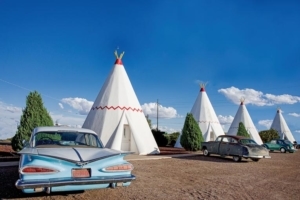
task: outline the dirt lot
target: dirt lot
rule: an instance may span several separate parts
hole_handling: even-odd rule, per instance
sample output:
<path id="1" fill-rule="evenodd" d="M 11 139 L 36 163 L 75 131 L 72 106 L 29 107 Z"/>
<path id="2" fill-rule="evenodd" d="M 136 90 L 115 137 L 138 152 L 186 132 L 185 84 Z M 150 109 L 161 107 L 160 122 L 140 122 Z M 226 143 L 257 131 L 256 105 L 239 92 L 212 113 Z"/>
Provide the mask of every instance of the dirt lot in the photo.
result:
<path id="1" fill-rule="evenodd" d="M 205 157 L 201 155 L 191 157 L 154 160 L 150 160 L 130 161 L 135 167 L 133 173 L 138 178 L 127 188 L 122 188 L 95 190 L 73 193 L 54 193 L 49 196 L 45 194 L 33 195 L 27 195 L 23 194 L 14 187 L 14 183 L 18 177 L 17 171 L 17 167 L 4 168 L 0 168 L 0 196 L 3 199 L 59 199 L 63 200 L 80 199 L 256 199 L 289 199 L 293 200 L 300 199 L 300 152 L 283 154 L 274 152 L 271 159 L 263 159 L 258 162 L 254 162 L 250 160 L 244 160 L 239 163 L 233 162 L 231 158 L 222 158 L 217 156 Z"/>

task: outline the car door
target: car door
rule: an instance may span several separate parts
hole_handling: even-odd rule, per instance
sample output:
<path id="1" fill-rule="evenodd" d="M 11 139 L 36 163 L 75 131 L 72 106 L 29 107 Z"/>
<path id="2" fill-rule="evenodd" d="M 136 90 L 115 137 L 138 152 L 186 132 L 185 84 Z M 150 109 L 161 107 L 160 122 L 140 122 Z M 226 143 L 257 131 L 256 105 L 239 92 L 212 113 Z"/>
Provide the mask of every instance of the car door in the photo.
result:
<path id="1" fill-rule="evenodd" d="M 209 152 L 213 154 L 218 154 L 218 151 L 220 143 L 222 139 L 222 137 L 218 137 L 214 142 L 210 142 L 210 147 Z"/>
<path id="2" fill-rule="evenodd" d="M 236 155 L 240 155 L 242 154 L 241 150 L 241 146 L 236 139 L 232 138 L 230 138 L 229 143 L 228 151 L 228 155 L 232 156 Z"/>
<path id="3" fill-rule="evenodd" d="M 277 150 L 277 141 L 275 140 L 271 140 L 268 144 L 269 149 L 272 150 Z"/>
<path id="4" fill-rule="evenodd" d="M 285 146 L 282 140 L 277 140 L 277 147 L 276 145 L 277 150 L 280 150 L 280 148 Z"/>
<path id="5" fill-rule="evenodd" d="M 228 137 L 222 137 L 222 141 L 221 141 L 219 146 L 219 150 L 218 154 L 221 155 L 226 156 L 224 155 L 228 155 L 228 151 L 230 138 Z"/>

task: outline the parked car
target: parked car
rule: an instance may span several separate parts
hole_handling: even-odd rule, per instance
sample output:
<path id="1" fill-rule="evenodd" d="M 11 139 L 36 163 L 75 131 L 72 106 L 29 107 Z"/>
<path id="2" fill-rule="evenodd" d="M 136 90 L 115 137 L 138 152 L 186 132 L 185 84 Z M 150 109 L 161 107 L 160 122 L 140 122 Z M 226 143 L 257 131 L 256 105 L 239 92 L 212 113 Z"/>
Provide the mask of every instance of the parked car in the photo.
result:
<path id="1" fill-rule="evenodd" d="M 242 158 L 250 159 L 256 162 L 263 158 L 271 158 L 269 155 L 269 151 L 264 147 L 260 145 L 259 145 L 253 140 L 252 139 L 240 136 L 224 135 L 222 135 L 217 137 L 215 141 L 205 142 L 201 142 L 203 154 L 204 156 L 208 156 L 211 154 L 215 154 L 223 156 L 221 157 L 229 156 L 233 156 L 233 160 L 237 162 L 241 161 Z"/>
<path id="2" fill-rule="evenodd" d="M 19 167 L 19 178 L 14 185 L 25 193 L 30 193 L 45 192 L 49 194 L 50 192 L 67 191 L 95 189 L 122 186 L 129 186 L 135 177 L 131 172 L 133 169 L 133 165 L 124 160 L 124 156 L 132 152 L 125 152 L 104 148 L 102 142 L 98 139 L 97 134 L 93 131 L 88 129 L 64 127 L 54 126 L 56 127 L 38 127 L 33 130 L 30 140 L 26 143 L 24 148 L 19 152 L 20 156 Z"/>
<path id="3" fill-rule="evenodd" d="M 274 139 L 267 143 L 265 143 L 262 145 L 271 151 L 280 151 L 282 153 L 290 152 L 291 153 L 295 153 L 293 152 L 297 151 L 292 143 L 288 140 L 278 139 Z"/>

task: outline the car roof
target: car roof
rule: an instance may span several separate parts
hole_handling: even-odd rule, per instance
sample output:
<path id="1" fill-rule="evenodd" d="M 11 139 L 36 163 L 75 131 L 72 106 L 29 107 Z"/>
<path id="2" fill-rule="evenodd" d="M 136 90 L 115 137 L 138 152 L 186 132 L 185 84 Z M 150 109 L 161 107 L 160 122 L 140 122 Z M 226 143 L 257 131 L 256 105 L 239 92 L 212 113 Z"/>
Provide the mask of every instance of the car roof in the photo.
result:
<path id="1" fill-rule="evenodd" d="M 228 135 L 221 135 L 217 137 L 229 137 L 233 138 L 237 140 L 244 139 L 252 139 L 250 138 L 249 138 L 242 136 Z"/>
<path id="2" fill-rule="evenodd" d="M 94 131 L 89 129 L 83 128 L 79 128 L 63 126 L 45 126 L 41 127 L 36 127 L 33 131 L 34 134 L 38 132 L 48 131 L 52 132 L 65 131 L 82 132 L 89 133 L 97 135 Z"/>

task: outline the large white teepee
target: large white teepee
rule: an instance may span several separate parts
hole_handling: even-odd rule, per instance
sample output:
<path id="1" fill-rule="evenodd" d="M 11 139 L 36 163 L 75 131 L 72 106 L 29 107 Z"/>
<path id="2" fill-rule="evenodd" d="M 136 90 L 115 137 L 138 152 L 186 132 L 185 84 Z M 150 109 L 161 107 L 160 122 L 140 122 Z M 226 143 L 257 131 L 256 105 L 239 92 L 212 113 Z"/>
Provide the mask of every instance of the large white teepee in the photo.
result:
<path id="1" fill-rule="evenodd" d="M 239 129 L 239 123 L 242 121 L 251 138 L 258 144 L 263 144 L 263 143 L 256 128 L 255 127 L 253 122 L 249 114 L 245 105 L 244 104 L 244 99 L 242 99 L 238 110 L 230 127 L 227 133 L 227 135 L 237 135 L 238 127 Z"/>
<path id="2" fill-rule="evenodd" d="M 277 109 L 277 112 L 271 126 L 271 128 L 277 130 L 281 139 L 286 139 L 293 143 L 295 140 L 295 139 L 292 134 L 284 118 L 283 117 L 280 109 Z"/>
<path id="3" fill-rule="evenodd" d="M 207 141 L 213 141 L 220 135 L 224 135 L 224 132 L 219 121 L 210 101 L 207 94 L 205 90 L 205 84 L 201 84 L 200 87 L 201 88 L 197 98 L 191 110 L 191 112 L 194 118 L 197 122 L 203 135 L 204 140 Z"/>
<path id="4" fill-rule="evenodd" d="M 94 130 L 107 148 L 126 151 L 132 151 L 140 155 L 153 154 L 159 154 L 159 149 L 150 129 L 150 128 L 132 86 L 121 60 L 124 53 L 124 51 L 119 57 L 115 51 L 116 58 L 117 58 L 112 70 L 101 89 L 82 127 Z"/>
<path id="5" fill-rule="evenodd" d="M 181 134 L 182 134 L 180 131 L 180 135 L 178 137 L 174 146 L 176 148 L 182 148 L 180 141 L 181 139 Z"/>

